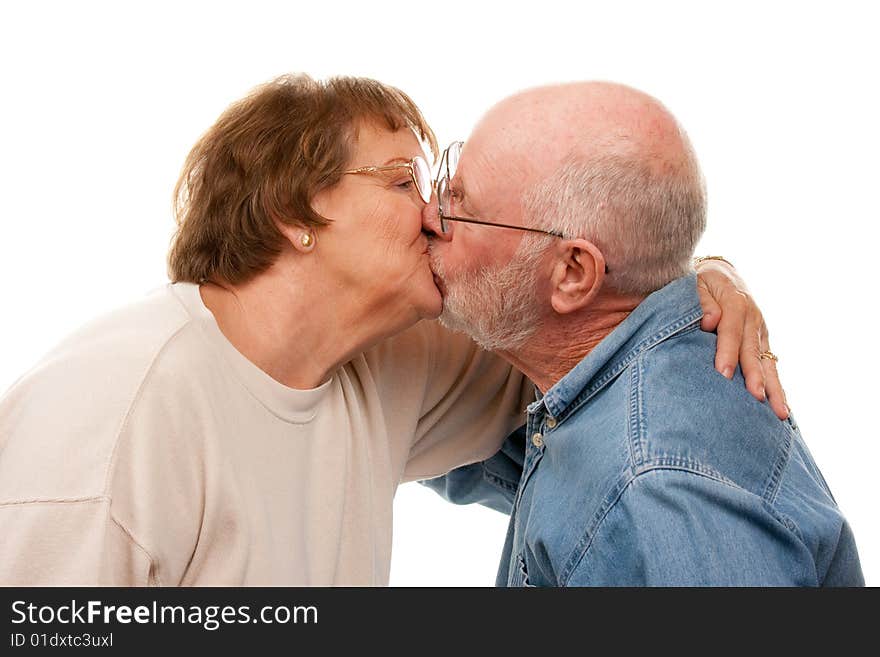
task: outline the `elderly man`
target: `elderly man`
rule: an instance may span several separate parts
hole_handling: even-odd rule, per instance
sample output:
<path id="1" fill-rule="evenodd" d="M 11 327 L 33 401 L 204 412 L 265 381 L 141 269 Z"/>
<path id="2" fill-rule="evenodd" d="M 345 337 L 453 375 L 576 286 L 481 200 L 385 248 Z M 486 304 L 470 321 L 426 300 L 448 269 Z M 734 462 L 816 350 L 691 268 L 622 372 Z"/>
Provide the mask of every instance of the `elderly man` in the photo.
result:
<path id="1" fill-rule="evenodd" d="M 424 228 L 432 234 L 432 264 L 444 297 L 443 321 L 505 357 L 535 382 L 541 397 L 529 407 L 526 432 L 490 461 L 462 469 L 430 484 L 455 501 L 487 501 L 486 484 L 507 493 L 512 518 L 497 583 L 510 586 L 661 585 L 863 585 L 854 538 L 792 420 L 780 420 L 741 385 L 728 381 L 711 367 L 716 336 L 699 330 L 702 314 L 690 258 L 705 225 L 705 192 L 696 159 L 685 133 L 660 102 L 631 88 L 607 83 L 580 83 L 532 89 L 501 102 L 483 118 L 464 147 L 457 143 L 445 152 L 438 182 L 439 207 L 425 210 Z M 765 351 L 762 356 L 771 367 L 776 357 Z"/>

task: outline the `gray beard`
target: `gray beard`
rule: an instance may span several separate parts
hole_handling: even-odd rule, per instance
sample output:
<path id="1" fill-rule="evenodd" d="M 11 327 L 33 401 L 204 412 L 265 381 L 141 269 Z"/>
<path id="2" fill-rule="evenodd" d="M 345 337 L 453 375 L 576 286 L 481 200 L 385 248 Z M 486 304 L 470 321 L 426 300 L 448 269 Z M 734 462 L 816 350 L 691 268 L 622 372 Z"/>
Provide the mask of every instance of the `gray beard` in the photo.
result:
<path id="1" fill-rule="evenodd" d="M 432 268 L 446 286 L 442 313 L 439 318 L 441 324 L 451 330 L 465 333 L 484 349 L 491 351 L 511 351 L 523 345 L 536 331 L 540 325 L 535 271 L 541 252 L 520 249 L 510 262 L 503 267 L 494 269 L 484 268 L 457 276 L 453 282 L 447 281 L 442 264 L 431 249 Z"/>

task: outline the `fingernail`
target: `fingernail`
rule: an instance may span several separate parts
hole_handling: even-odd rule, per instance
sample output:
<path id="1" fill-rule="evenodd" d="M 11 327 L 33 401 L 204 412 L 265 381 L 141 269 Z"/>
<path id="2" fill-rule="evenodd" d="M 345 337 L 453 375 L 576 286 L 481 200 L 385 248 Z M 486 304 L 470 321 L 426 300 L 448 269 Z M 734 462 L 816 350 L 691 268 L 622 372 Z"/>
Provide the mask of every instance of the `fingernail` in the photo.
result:
<path id="1" fill-rule="evenodd" d="M 722 372 L 723 376 L 729 379 L 732 379 L 734 371 L 734 367 L 728 366 L 724 368 Z"/>
<path id="2" fill-rule="evenodd" d="M 766 401 L 767 397 L 766 396 L 766 391 L 764 387 L 763 386 L 760 388 L 760 392 L 762 400 Z"/>

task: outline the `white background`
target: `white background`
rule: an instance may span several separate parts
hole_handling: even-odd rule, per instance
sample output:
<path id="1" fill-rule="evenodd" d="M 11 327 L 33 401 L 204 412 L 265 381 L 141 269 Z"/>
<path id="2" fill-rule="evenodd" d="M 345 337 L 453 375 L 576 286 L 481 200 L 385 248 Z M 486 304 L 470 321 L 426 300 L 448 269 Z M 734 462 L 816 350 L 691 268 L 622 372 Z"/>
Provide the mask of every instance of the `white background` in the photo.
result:
<path id="1" fill-rule="evenodd" d="M 255 85 L 284 72 L 367 75 L 404 88 L 422 108 L 442 142 L 465 137 L 481 112 L 505 95 L 534 84 L 577 79 L 608 79 L 627 83 L 660 97 L 687 127 L 703 166 L 710 192 L 710 225 L 698 253 L 721 253 L 736 263 L 764 310 L 790 402 L 811 450 L 855 532 L 868 584 L 880 585 L 880 531 L 878 527 L 877 318 L 878 156 L 880 152 L 877 19 L 871 3 L 750 2 L 722 3 L 452 2 L 432 4 L 376 1 L 350 3 L 258 3 L 128 3 L 56 2 L 3 3 L 0 16 L 0 388 L 4 390 L 60 338 L 90 317 L 133 299 L 165 281 L 165 253 L 172 230 L 170 194 L 188 149 L 225 107 Z M 508 519 L 490 510 L 451 506 L 414 483 L 397 493 L 392 585 L 492 585 Z"/>

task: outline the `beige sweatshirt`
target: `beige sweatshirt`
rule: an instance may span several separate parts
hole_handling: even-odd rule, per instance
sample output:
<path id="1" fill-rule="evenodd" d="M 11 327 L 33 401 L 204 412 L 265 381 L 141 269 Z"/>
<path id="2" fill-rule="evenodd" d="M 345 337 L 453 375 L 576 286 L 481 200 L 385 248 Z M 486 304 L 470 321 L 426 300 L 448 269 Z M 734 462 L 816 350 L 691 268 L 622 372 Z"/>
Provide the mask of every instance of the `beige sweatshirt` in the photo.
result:
<path id="1" fill-rule="evenodd" d="M 0 399 L 0 585 L 386 585 L 389 579 L 393 498 L 398 482 L 438 475 L 455 466 L 488 457 L 523 419 L 522 408 L 533 396 L 533 387 L 507 364 L 433 322 L 423 322 L 351 361 L 318 389 L 296 390 L 279 384 L 240 354 L 224 337 L 194 284 L 173 284 L 80 330 L 51 352 Z"/>

